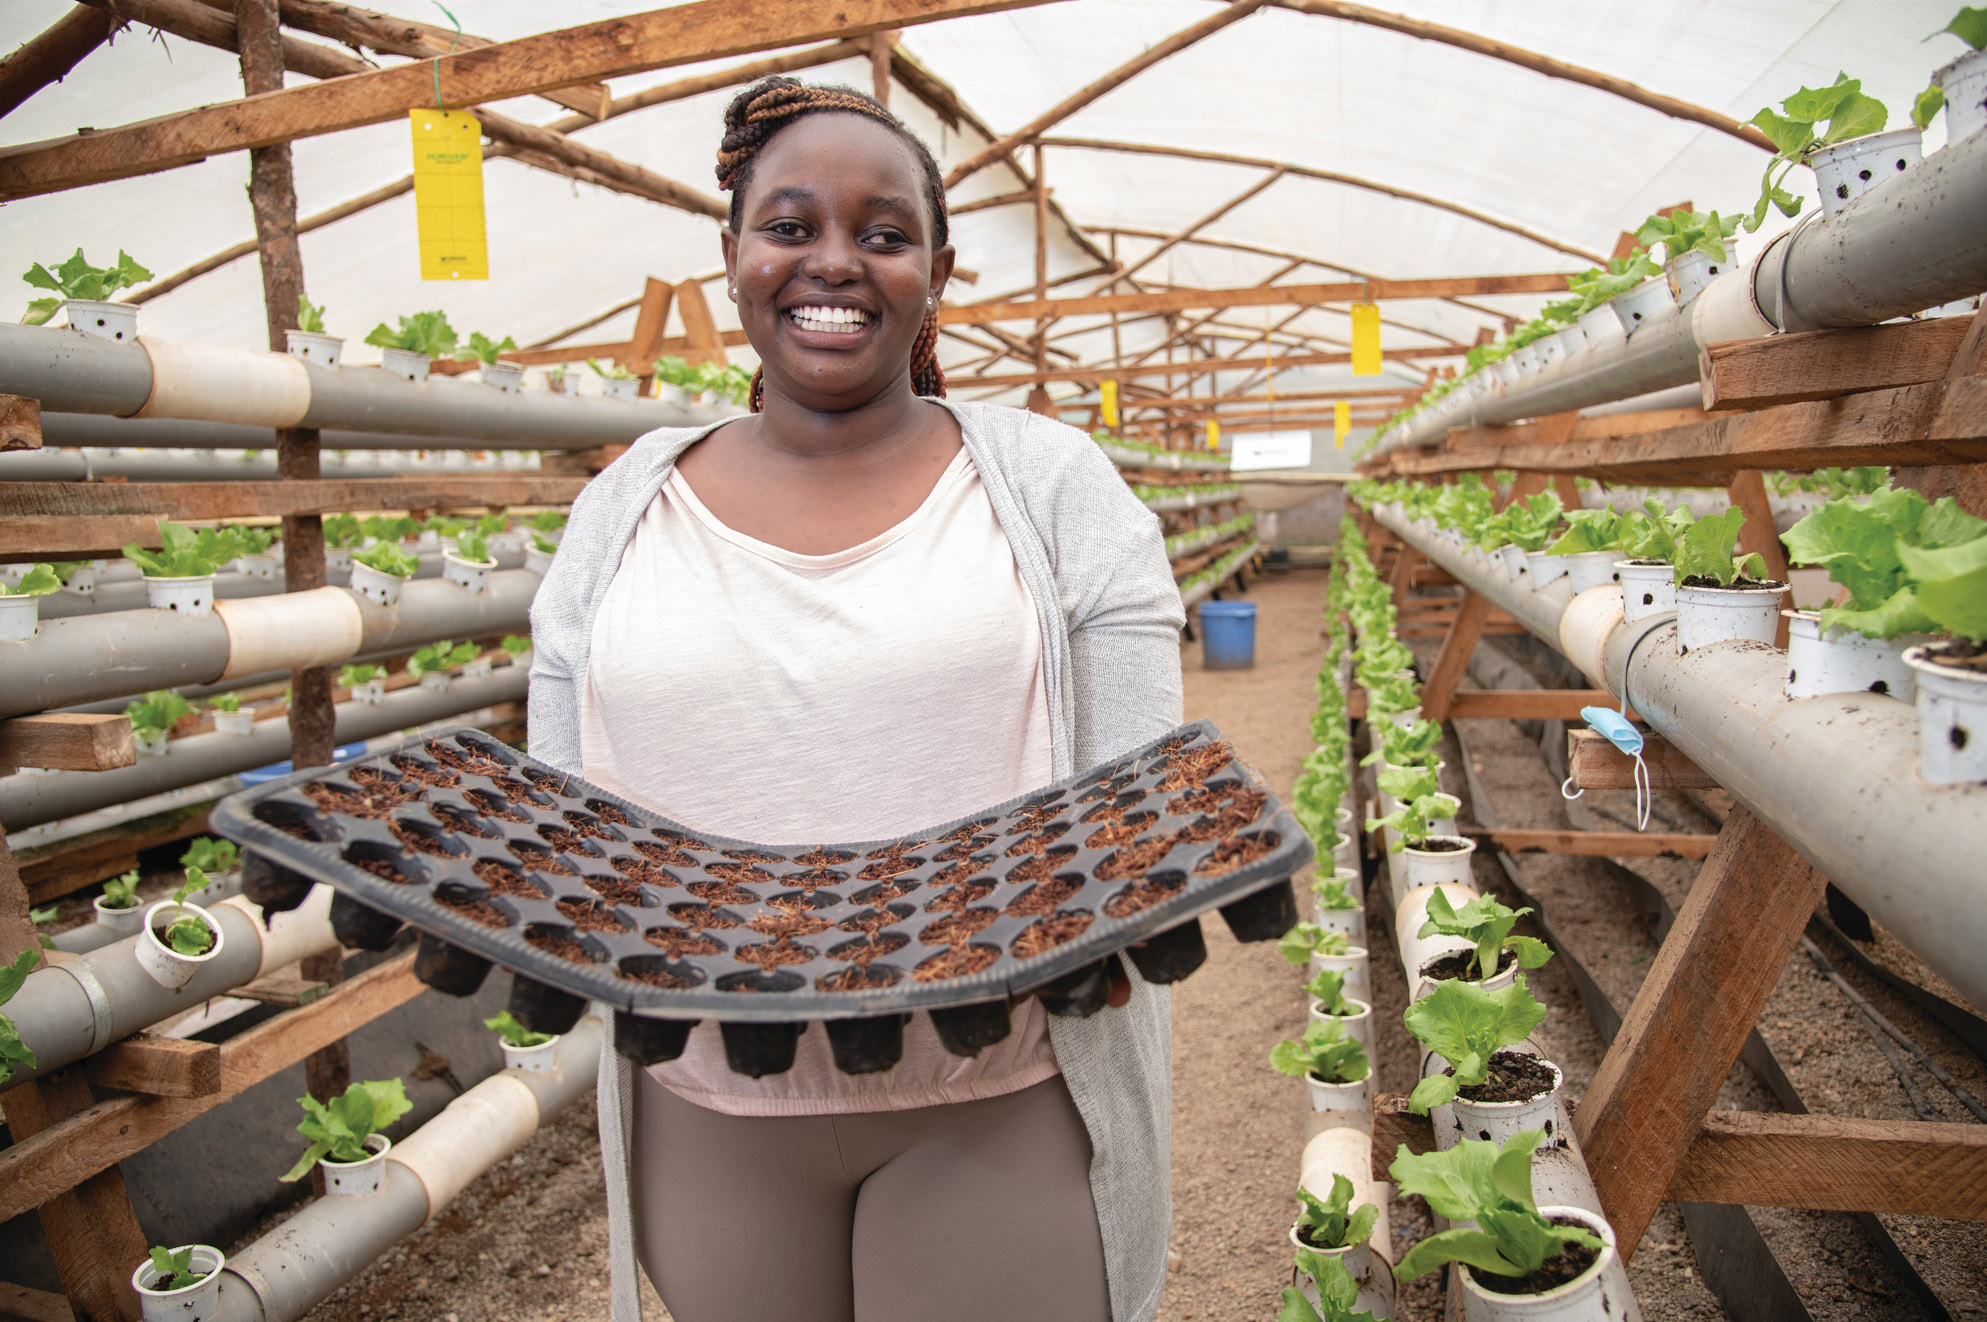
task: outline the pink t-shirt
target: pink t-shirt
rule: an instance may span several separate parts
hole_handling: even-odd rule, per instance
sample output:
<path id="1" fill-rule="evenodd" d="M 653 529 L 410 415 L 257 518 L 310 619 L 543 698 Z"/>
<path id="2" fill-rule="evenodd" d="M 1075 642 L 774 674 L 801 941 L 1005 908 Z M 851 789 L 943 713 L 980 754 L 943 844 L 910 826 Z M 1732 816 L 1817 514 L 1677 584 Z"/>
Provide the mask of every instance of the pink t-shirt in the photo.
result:
<path id="1" fill-rule="evenodd" d="M 855 547 L 829 555 L 802 555 L 747 537 L 721 523 L 674 470 L 631 537 L 596 618 L 581 706 L 582 773 L 588 780 L 693 828 L 767 844 L 820 844 L 889 838 L 946 822 L 1047 783 L 1053 778 L 1041 632 L 1033 604 L 971 459 L 962 448 L 918 509 L 896 526 Z M 680 1059 L 652 1067 L 654 1077 L 691 1102 L 735 1116 L 786 1116 L 893 1110 L 982 1099 L 1034 1085 L 1058 1073 L 1038 999 L 1016 1006 L 1009 1038 L 968 1059 L 944 1051 L 927 1015 L 912 1016 L 899 1065 L 886 1072 L 851 1076 L 835 1070 L 824 1031 L 813 1025 L 801 1035 L 793 1069 L 755 1080 L 729 1070 L 715 1023 L 699 1023 Z"/>

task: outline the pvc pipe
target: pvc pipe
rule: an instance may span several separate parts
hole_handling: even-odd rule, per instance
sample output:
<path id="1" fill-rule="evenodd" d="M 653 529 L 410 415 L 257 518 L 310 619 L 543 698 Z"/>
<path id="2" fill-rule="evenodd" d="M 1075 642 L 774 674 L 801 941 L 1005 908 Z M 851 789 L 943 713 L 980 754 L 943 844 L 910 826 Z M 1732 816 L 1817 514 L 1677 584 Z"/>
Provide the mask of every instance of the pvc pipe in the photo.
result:
<path id="1" fill-rule="evenodd" d="M 1306 1140 L 1300 1159 L 1300 1186 L 1321 1199 L 1330 1197 L 1334 1175 L 1344 1175 L 1353 1185 L 1352 1208 L 1369 1202 L 1379 1210 L 1380 1216 L 1370 1241 L 1390 1262 L 1389 1186 L 1372 1178 L 1370 1131 L 1346 1126 L 1323 1129 Z"/>
<path id="2" fill-rule="evenodd" d="M 120 417 L 102 413 L 45 411 L 42 417 L 44 447 L 251 450 L 272 452 L 277 448 L 276 430 L 267 426 L 177 419 Z M 596 442 L 584 436 L 561 433 L 474 438 L 453 432 L 435 435 L 398 431 L 360 431 L 342 428 L 320 428 L 320 451 L 328 456 L 340 450 L 391 451 L 462 449 L 495 450 L 558 450 L 591 448 Z M 692 405 L 684 411 L 696 424 L 713 420 L 727 411 Z"/>
<path id="3" fill-rule="evenodd" d="M 388 1152 L 381 1192 L 361 1198 L 318 1198 L 263 1238 L 232 1255 L 223 1272 L 215 1322 L 294 1322 L 436 1214 L 467 1184 L 511 1154 L 551 1116 L 592 1089 L 602 1040 L 601 1021 L 589 1015 L 559 1040 L 556 1072 L 530 1075 L 509 1068 L 484 1079 Z"/>
<path id="4" fill-rule="evenodd" d="M 1599 646 L 1607 692 L 1627 700 L 1654 732 L 1672 743 L 1975 1004 L 1987 1003 L 1987 906 L 1979 905 L 1974 882 L 1987 847 L 1987 784 L 1931 787 L 1917 776 L 1918 731 L 1914 708 L 1889 696 L 1851 693 L 1791 701 L 1784 696 L 1785 653 L 1753 644 L 1718 644 L 1676 657 L 1673 615 L 1612 627 Z M 1561 645 L 1560 618 L 1566 599 L 1558 583 L 1536 593 L 1468 564 L 1457 551 L 1389 512 L 1375 517 L 1555 648 Z"/>
<path id="5" fill-rule="evenodd" d="M 137 343 L 113 341 L 68 328 L 43 328 L 0 322 L 0 392 L 42 400 L 45 408 L 122 415 L 136 413 L 153 390 L 151 359 Z"/>
<path id="6" fill-rule="evenodd" d="M 36 1054 L 34 1067 L 17 1066 L 10 1085 L 75 1063 L 151 1025 L 198 1007 L 201 1003 L 302 958 L 337 947 L 329 920 L 331 890 L 317 885 L 298 909 L 274 915 L 265 929 L 259 909 L 237 895 L 206 910 L 221 929 L 220 949 L 182 987 L 168 991 L 143 971 L 134 953 L 143 933 L 32 971 L 6 1008 L 25 1044 Z"/>
<path id="7" fill-rule="evenodd" d="M 259 451 L 253 455 L 199 453 L 210 447 L 154 448 L 156 441 L 125 442 L 126 448 L 55 449 L 45 436 L 44 449 L 0 455 L 0 481 L 70 482 L 117 478 L 133 481 L 178 482 L 272 480 L 277 477 L 275 446 L 245 445 L 242 449 Z M 501 464 L 491 457 L 473 461 L 464 450 L 484 448 L 473 442 L 462 442 L 463 449 L 449 449 L 446 462 L 423 458 L 410 451 L 438 448 L 417 438 L 409 438 L 417 442 L 409 451 L 372 448 L 365 450 L 365 462 L 348 462 L 331 451 L 320 459 L 324 478 L 423 475 L 509 474 L 524 470 Z"/>
<path id="8" fill-rule="evenodd" d="M 101 578 L 96 592 L 88 597 L 56 592 L 40 599 L 41 619 L 70 618 L 149 609 L 146 590 L 136 568 L 122 563 L 110 566 L 106 573 L 117 576 L 108 583 Z M 216 574 L 213 592 L 217 601 L 279 594 L 286 590 L 286 574 L 279 566 L 273 579 L 265 579 L 229 571 Z M 420 562 L 414 580 L 440 579 L 443 570 L 442 553 L 438 548 L 413 552 Z M 526 558 L 521 550 L 492 550 L 500 570 L 523 568 Z M 345 582 L 335 580 L 330 586 L 343 587 Z"/>
<path id="9" fill-rule="evenodd" d="M 380 606 L 342 587 L 264 596 L 255 601 L 223 600 L 209 617 L 160 610 L 118 611 L 46 621 L 35 638 L 0 646 L 0 718 L 73 706 L 159 689 L 204 684 L 276 670 L 346 661 L 362 652 L 392 653 L 444 639 L 525 630 L 540 576 L 520 568 L 491 573 L 487 591 L 474 594 L 436 577 L 407 582 L 395 607 Z M 236 638 L 248 659 L 239 665 L 232 659 Z"/>
<path id="10" fill-rule="evenodd" d="M 298 427 L 312 399 L 312 383 L 306 378 L 304 362 L 285 353 L 262 352 L 168 340 L 142 335 L 137 339 L 153 362 L 153 389 L 137 417 L 195 418 L 215 422 L 258 422 L 277 428 Z"/>
<path id="11" fill-rule="evenodd" d="M 168 756 L 141 759 L 136 765 L 105 771 L 55 773 L 0 780 L 0 820 L 10 828 L 27 827 L 280 761 L 290 756 L 290 730 L 286 718 L 258 722 L 252 735 L 205 734 L 172 741 Z M 455 678 L 442 693 L 418 685 L 389 693 L 379 705 L 349 702 L 336 706 L 336 740 L 343 744 L 525 697 L 528 673 L 512 665 L 479 679 Z"/>

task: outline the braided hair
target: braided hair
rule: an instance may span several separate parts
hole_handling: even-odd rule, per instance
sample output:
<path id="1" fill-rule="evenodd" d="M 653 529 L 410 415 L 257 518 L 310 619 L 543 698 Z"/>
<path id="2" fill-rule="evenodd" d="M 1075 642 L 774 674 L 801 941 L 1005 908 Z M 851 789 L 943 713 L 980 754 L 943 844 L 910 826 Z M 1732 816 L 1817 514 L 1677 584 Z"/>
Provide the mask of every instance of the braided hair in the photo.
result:
<path id="1" fill-rule="evenodd" d="M 875 99 L 849 87 L 807 85 L 789 77 L 772 75 L 740 93 L 728 106 L 716 170 L 720 191 L 731 192 L 728 226 L 735 236 L 742 227 L 742 201 L 758 152 L 783 128 L 808 114 L 838 112 L 862 115 L 886 127 L 912 148 L 922 170 L 935 250 L 950 241 L 943 178 L 929 147 Z M 945 377 L 936 357 L 938 326 L 936 308 L 929 308 L 912 351 L 911 374 L 914 393 L 928 398 L 946 395 Z M 763 367 L 753 375 L 749 405 L 755 413 L 763 408 Z"/>

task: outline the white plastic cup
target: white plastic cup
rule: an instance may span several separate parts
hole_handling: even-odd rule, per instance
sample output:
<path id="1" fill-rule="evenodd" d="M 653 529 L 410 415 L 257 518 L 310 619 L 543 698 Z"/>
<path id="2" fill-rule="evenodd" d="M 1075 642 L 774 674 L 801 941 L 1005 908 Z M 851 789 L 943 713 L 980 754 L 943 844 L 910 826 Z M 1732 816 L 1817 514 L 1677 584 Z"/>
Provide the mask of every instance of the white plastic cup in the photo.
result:
<path id="1" fill-rule="evenodd" d="M 1677 591 L 1677 634 L 1679 655 L 1685 655 L 1704 646 L 1725 641 L 1749 641 L 1772 645 L 1775 640 L 1781 600 L 1788 585 L 1776 582 L 1769 586 L 1753 588 L 1680 587 Z"/>
<path id="2" fill-rule="evenodd" d="M 0 642 L 19 642 L 33 638 L 37 632 L 39 596 L 8 595 L 0 598 Z"/>
<path id="3" fill-rule="evenodd" d="M 1987 780 L 1987 677 L 1935 664 L 1928 646 L 1908 648 L 1902 659 L 1917 673 L 1916 698 L 1920 740 L 1919 774 L 1933 785 L 1962 784 Z"/>
<path id="4" fill-rule="evenodd" d="M 1585 1322 L 1607 1315 L 1611 1322 L 1641 1322 L 1641 1315 L 1616 1247 L 1613 1230 L 1599 1213 L 1570 1205 L 1539 1205 L 1538 1212 L 1546 1218 L 1576 1221 L 1602 1241 L 1603 1247 L 1593 1266 L 1578 1278 L 1543 1294 L 1528 1296 L 1505 1295 L 1485 1289 L 1477 1283 L 1468 1267 L 1460 1267 L 1456 1274 L 1461 1283 L 1464 1322 Z M 1614 1311 L 1604 1314 L 1601 1298 L 1608 1298 Z"/>
<path id="5" fill-rule="evenodd" d="M 524 369 L 522 364 L 507 362 L 485 363 L 478 371 L 479 378 L 483 383 L 506 393 L 519 393 Z"/>
<path id="6" fill-rule="evenodd" d="M 328 369 L 338 368 L 342 355 L 342 338 L 319 333 L 288 329 L 285 333 L 286 339 L 286 349 L 289 355 Z"/>
<path id="7" fill-rule="evenodd" d="M 205 1322 L 217 1313 L 219 1289 L 226 1260 L 223 1252 L 209 1245 L 176 1245 L 170 1252 L 191 1251 L 191 1268 L 203 1276 L 197 1283 L 178 1290 L 154 1290 L 150 1285 L 160 1277 L 148 1258 L 135 1269 L 130 1279 L 132 1289 L 140 1297 L 142 1322 Z"/>
<path id="8" fill-rule="evenodd" d="M 633 402 L 638 398 L 639 379 L 634 377 L 622 378 L 603 377 L 599 378 L 602 395 L 608 398 Z"/>
<path id="9" fill-rule="evenodd" d="M 1667 278 L 1654 277 L 1617 296 L 1606 305 L 1613 309 L 1625 336 L 1632 336 L 1646 321 L 1663 307 L 1673 302 Z"/>
<path id="10" fill-rule="evenodd" d="M 443 578 L 447 581 L 459 585 L 472 594 L 478 594 L 487 590 L 491 571 L 495 568 L 495 562 L 476 562 L 465 559 L 452 550 L 445 550 L 443 554 Z"/>
<path id="11" fill-rule="evenodd" d="M 1574 595 L 1593 589 L 1611 585 L 1619 580 L 1615 567 L 1620 553 L 1614 549 L 1566 554 L 1560 557 L 1565 562 L 1567 575 Z"/>
<path id="12" fill-rule="evenodd" d="M 1872 638 L 1839 626 L 1822 632 L 1818 612 L 1784 610 L 1780 613 L 1789 620 L 1788 673 L 1783 689 L 1788 698 L 1803 698 L 1831 694 L 1868 692 L 1893 697 L 1909 703 L 1915 700 L 1916 686 L 1912 668 L 1903 662 L 1904 648 L 1926 641 L 1920 636 L 1889 640 Z"/>
<path id="13" fill-rule="evenodd" d="M 381 370 L 415 383 L 425 382 L 430 368 L 430 355 L 394 348 L 381 348 Z"/>
<path id="14" fill-rule="evenodd" d="M 1640 564 L 1629 560 L 1621 560 L 1614 565 L 1623 596 L 1624 622 L 1632 623 L 1657 614 L 1672 612 L 1676 610 L 1676 590 L 1673 567 L 1667 563 Z"/>
<path id="15" fill-rule="evenodd" d="M 326 1195 L 346 1197 L 363 1196 L 377 1193 L 383 1183 L 384 1159 L 392 1143 L 383 1134 L 371 1134 L 363 1141 L 371 1156 L 358 1162 L 344 1163 L 321 1158 L 317 1165 L 324 1175 Z"/>
<path id="16" fill-rule="evenodd" d="M 396 605 L 405 581 L 397 576 L 374 569 L 355 560 L 351 565 L 349 584 L 350 588 L 370 600 L 384 606 Z"/>
<path id="17" fill-rule="evenodd" d="M 100 895 L 92 901 L 97 924 L 120 939 L 138 934 L 142 928 L 146 910 L 141 903 L 122 908 L 109 907 Z"/>
<path id="18" fill-rule="evenodd" d="M 121 343 L 135 343 L 138 306 L 133 304 L 71 299 L 63 303 L 68 326 L 81 332 Z"/>
<path id="19" fill-rule="evenodd" d="M 1565 557 L 1546 554 L 1543 550 L 1537 551 L 1524 551 L 1531 587 L 1536 591 L 1566 574 Z"/>
<path id="20" fill-rule="evenodd" d="M 505 1043 L 501 1044 L 506 1067 L 525 1073 L 545 1075 L 556 1073 L 558 1069 L 557 1054 L 560 1037 L 556 1035 L 547 1042 L 531 1047 L 521 1048 Z"/>
<path id="21" fill-rule="evenodd" d="M 1316 1113 L 1347 1112 L 1352 1113 L 1371 1113 L 1372 1074 L 1370 1068 L 1366 1077 L 1354 1083 L 1326 1083 L 1313 1074 L 1306 1074 L 1305 1079 L 1311 1112 Z"/>
<path id="22" fill-rule="evenodd" d="M 1944 91 L 1946 100 L 1945 113 L 1948 147 L 1987 127 L 1987 50 L 1969 52 L 1938 70 L 1932 78 Z"/>
<path id="23" fill-rule="evenodd" d="M 195 576 L 147 576 L 144 580 L 149 608 L 166 609 L 190 616 L 203 616 L 212 613 L 214 596 L 214 574 Z"/>
<path id="24" fill-rule="evenodd" d="M 1921 161 L 1923 135 L 1914 126 L 1877 133 L 1818 148 L 1809 155 L 1807 162 L 1813 170 L 1824 217 L 1835 216 L 1851 201 Z"/>
<path id="25" fill-rule="evenodd" d="M 1686 306 L 1717 278 L 1735 267 L 1737 258 L 1734 239 L 1723 239 L 1727 256 L 1721 263 L 1702 250 L 1686 252 L 1668 264 L 1665 273 L 1675 302 L 1680 308 Z"/>
<path id="26" fill-rule="evenodd" d="M 224 947 L 225 931 L 206 909 L 190 902 L 184 906 L 186 912 L 198 916 L 214 939 L 207 951 L 199 955 L 182 955 L 165 944 L 159 934 L 160 928 L 172 920 L 180 906 L 168 899 L 156 902 L 145 911 L 140 939 L 134 948 L 135 956 L 140 966 L 152 980 L 167 990 L 176 990 L 190 981 L 201 966 L 216 957 Z"/>
<path id="27" fill-rule="evenodd" d="M 235 736 L 245 736 L 253 734 L 254 712 L 250 709 L 241 709 L 231 712 L 217 710 L 212 713 L 217 733 Z"/>
<path id="28" fill-rule="evenodd" d="M 1309 1020 L 1335 1022 L 1342 1027 L 1346 1036 L 1352 1040 L 1357 1041 L 1370 1056 L 1372 1052 L 1372 1010 L 1369 1002 L 1342 992 L 1342 998 L 1355 1009 L 1351 1015 L 1329 1015 L 1323 1012 L 1320 1002 L 1315 998 L 1307 998 Z"/>

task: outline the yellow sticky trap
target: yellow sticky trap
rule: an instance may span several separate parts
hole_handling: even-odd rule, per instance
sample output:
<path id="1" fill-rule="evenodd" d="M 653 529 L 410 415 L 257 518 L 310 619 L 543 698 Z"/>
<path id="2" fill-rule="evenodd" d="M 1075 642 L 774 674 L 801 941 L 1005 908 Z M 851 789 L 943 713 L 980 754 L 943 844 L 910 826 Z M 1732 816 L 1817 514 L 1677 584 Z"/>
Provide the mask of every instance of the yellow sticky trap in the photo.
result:
<path id="1" fill-rule="evenodd" d="M 1334 422 L 1335 448 L 1342 449 L 1351 427 L 1351 407 L 1348 401 L 1341 400 L 1334 403 Z"/>
<path id="2" fill-rule="evenodd" d="M 1100 386 L 1100 407 L 1102 420 L 1105 426 L 1115 428 L 1119 424 L 1118 401 L 1118 383 L 1113 379 L 1104 379 Z"/>
<path id="3" fill-rule="evenodd" d="M 487 280 L 488 267 L 479 122 L 467 112 L 430 109 L 409 111 L 422 280 Z"/>
<path id="4" fill-rule="evenodd" d="M 1211 418 L 1206 421 L 1206 445 L 1208 450 L 1213 451 L 1218 450 L 1220 446 L 1220 427 L 1217 420 Z"/>
<path id="5" fill-rule="evenodd" d="M 1380 318 L 1377 303 L 1354 303 L 1350 309 L 1352 340 L 1351 348 L 1352 372 L 1353 376 L 1372 376 L 1382 373 L 1382 352 L 1380 342 Z"/>

